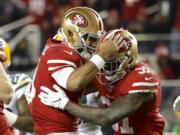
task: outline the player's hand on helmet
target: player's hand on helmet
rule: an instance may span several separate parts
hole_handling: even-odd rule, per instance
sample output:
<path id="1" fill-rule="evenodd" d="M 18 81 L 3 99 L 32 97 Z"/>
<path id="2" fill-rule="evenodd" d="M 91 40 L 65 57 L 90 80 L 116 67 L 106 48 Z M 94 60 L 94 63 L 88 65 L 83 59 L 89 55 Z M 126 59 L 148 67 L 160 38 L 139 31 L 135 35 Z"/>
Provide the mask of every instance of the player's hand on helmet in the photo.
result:
<path id="1" fill-rule="evenodd" d="M 41 92 L 38 97 L 39 97 L 41 102 L 46 105 L 56 108 L 58 108 L 64 110 L 65 107 L 69 101 L 69 100 L 65 93 L 59 86 L 55 85 L 53 85 L 53 87 L 55 91 L 52 90 L 44 86 L 42 86 L 40 87 L 41 91 Z"/>
<path id="2" fill-rule="evenodd" d="M 107 60 L 112 58 L 114 54 L 115 53 L 119 52 L 120 48 L 121 48 L 120 43 L 121 45 L 122 39 L 121 34 L 112 34 L 108 37 L 105 37 L 99 44 L 97 48 L 97 53 L 103 58 L 105 59 L 103 60 Z"/>

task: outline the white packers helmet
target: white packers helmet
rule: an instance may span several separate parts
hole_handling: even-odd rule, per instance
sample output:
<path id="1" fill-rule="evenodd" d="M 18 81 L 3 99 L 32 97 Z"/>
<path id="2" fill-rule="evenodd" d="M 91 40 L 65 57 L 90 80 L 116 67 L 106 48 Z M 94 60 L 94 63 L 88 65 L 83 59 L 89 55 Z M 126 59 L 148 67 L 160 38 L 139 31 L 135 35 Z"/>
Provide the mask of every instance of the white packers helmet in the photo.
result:
<path id="1" fill-rule="evenodd" d="M 11 53 L 9 45 L 3 38 L 0 38 L 0 48 L 2 48 L 5 54 L 6 58 L 2 63 L 4 68 L 8 68 L 10 66 L 11 62 Z"/>
<path id="2" fill-rule="evenodd" d="M 107 38 L 112 34 L 120 34 L 122 39 L 120 44 L 121 48 L 120 48 L 119 52 L 118 52 L 114 54 L 112 59 L 107 61 L 106 62 L 104 68 L 105 76 L 107 80 L 111 83 L 113 83 L 123 78 L 132 68 L 135 64 L 137 60 L 138 56 L 138 52 L 137 41 L 134 35 L 129 32 L 129 31 L 122 29 L 115 29 L 117 30 L 113 30 L 107 33 L 103 39 L 103 40 Z"/>
<path id="3" fill-rule="evenodd" d="M 67 11 L 64 16 L 61 26 L 60 30 L 59 30 L 63 35 L 66 41 L 67 43 L 68 41 L 69 46 L 73 48 L 85 59 L 89 59 L 94 52 L 97 45 L 97 44 L 104 33 L 104 28 L 102 20 L 99 15 L 96 11 L 90 8 L 84 7 L 76 7 Z"/>

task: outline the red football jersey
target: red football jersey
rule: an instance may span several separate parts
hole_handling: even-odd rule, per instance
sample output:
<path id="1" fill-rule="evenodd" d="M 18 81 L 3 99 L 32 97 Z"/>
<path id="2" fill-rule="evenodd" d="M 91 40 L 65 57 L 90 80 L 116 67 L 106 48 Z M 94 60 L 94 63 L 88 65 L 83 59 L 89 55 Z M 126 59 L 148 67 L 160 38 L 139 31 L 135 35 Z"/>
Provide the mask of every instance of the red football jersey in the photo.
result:
<path id="1" fill-rule="evenodd" d="M 76 51 L 67 46 L 62 44 L 62 43 L 49 39 L 51 40 L 48 40 L 44 50 L 43 51 L 38 64 L 34 77 L 31 88 L 31 92 L 33 97 L 32 100 L 29 105 L 35 127 L 35 133 L 39 135 L 44 135 L 49 133 L 60 132 L 73 132 L 77 130 L 78 120 L 77 118 L 64 111 L 47 106 L 41 103 L 39 97 L 38 99 L 38 94 L 41 92 L 40 87 L 42 85 L 51 89 L 53 89 L 53 84 L 57 84 L 58 86 L 57 80 L 55 80 L 52 76 L 54 73 L 59 71 L 67 67 L 71 67 L 76 68 L 82 65 L 82 60 L 80 56 L 78 55 Z M 80 100 L 79 99 L 81 92 L 77 93 L 70 92 L 63 88 L 59 85 L 65 92 L 69 98 L 71 100 L 76 103 Z M 60 75 L 59 78 L 63 78 Z"/>
<path id="2" fill-rule="evenodd" d="M 148 65 L 144 64 L 136 64 L 132 71 L 128 73 L 125 77 L 114 84 L 112 85 L 108 85 L 105 83 L 103 84 L 96 81 L 96 86 L 100 93 L 102 100 L 108 105 L 110 105 L 112 101 L 119 97 L 129 94 L 144 93 L 153 92 L 151 91 L 156 91 L 156 99 L 151 102 L 146 102 L 133 114 L 128 117 L 121 120 L 116 124 L 112 125 L 115 132 L 115 135 L 162 135 L 165 124 L 164 118 L 163 118 L 159 112 L 159 110 L 161 99 L 161 94 L 160 79 L 159 77 Z"/>
<path id="3" fill-rule="evenodd" d="M 6 120 L 5 116 L 3 112 L 3 108 L 4 108 L 2 103 L 0 103 L 0 135 L 13 135 L 13 133 L 10 129 Z"/>

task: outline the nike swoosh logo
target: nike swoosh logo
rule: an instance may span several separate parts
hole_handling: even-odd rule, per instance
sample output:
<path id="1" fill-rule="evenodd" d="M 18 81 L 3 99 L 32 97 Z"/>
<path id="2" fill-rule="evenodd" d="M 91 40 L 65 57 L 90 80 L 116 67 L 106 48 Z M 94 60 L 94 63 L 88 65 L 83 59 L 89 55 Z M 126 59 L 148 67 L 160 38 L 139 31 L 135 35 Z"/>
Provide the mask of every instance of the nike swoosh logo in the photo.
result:
<path id="1" fill-rule="evenodd" d="M 146 82 L 147 81 L 153 79 L 152 77 L 145 77 Z"/>
<path id="2" fill-rule="evenodd" d="M 74 52 L 70 52 L 65 50 L 63 51 L 70 55 L 74 54 L 72 53 Z"/>

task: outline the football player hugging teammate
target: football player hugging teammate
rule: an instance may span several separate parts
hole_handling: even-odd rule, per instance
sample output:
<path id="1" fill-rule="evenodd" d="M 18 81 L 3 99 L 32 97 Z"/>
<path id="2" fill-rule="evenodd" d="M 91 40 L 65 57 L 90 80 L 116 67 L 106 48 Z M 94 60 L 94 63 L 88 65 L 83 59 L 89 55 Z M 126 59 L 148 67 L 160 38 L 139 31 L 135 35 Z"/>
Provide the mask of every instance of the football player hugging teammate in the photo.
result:
<path id="1" fill-rule="evenodd" d="M 43 104 L 66 111 L 75 116 L 98 125 L 105 127 L 113 124 L 114 134 L 117 135 L 162 135 L 165 124 L 164 118 L 160 114 L 159 110 L 161 99 L 161 93 L 160 78 L 158 74 L 148 65 L 144 63 L 138 59 L 138 44 L 135 36 L 126 30 L 120 29 L 116 29 L 109 32 L 103 37 L 101 42 L 108 40 L 112 36 L 120 35 L 119 40 L 122 41 L 118 43 L 119 52 L 114 52 L 111 58 L 107 59 L 103 68 L 93 81 L 94 85 L 99 92 L 102 100 L 107 107 L 103 108 L 86 107 L 78 105 L 77 102 L 74 102 L 63 89 L 63 88 L 56 85 L 52 89 L 42 86 L 41 88 L 42 92 L 39 94 L 39 98 Z M 103 44 L 100 43 L 97 50 L 102 48 Z"/>
<path id="2" fill-rule="evenodd" d="M 73 101 L 73 102 L 78 103 L 81 96 L 83 90 L 93 79 L 98 71 L 102 69 L 105 63 L 105 60 L 110 59 L 114 53 L 118 52 L 118 45 L 121 41 L 120 38 L 120 34 L 112 35 L 106 41 L 98 42 L 104 33 L 102 20 L 96 11 L 90 8 L 84 7 L 76 7 L 67 11 L 64 16 L 59 32 L 63 37 L 63 41 L 56 39 L 62 39 L 57 37 L 58 35 L 51 39 L 48 39 L 45 47 L 39 60 L 30 89 L 28 98 L 29 106 L 32 116 L 34 123 L 34 127 L 35 133 L 40 135 L 53 134 L 68 135 L 77 134 L 78 122 L 78 118 L 70 115 L 67 111 L 63 110 L 69 100 L 66 100 L 60 107 L 62 110 L 59 109 L 59 104 L 55 104 L 58 102 L 53 102 L 56 108 L 54 108 L 42 103 L 39 97 L 44 97 L 44 93 L 40 94 L 43 90 L 56 88 L 57 86 L 61 88 L 66 93 L 67 97 Z M 55 90 L 50 90 L 48 95 L 52 95 L 50 100 L 59 100 L 57 96 L 53 97 Z M 101 47 L 96 51 L 96 47 L 99 42 Z"/>

